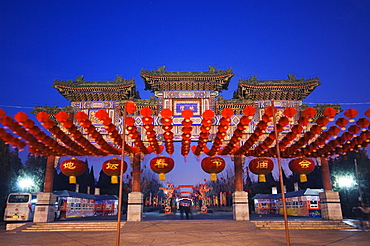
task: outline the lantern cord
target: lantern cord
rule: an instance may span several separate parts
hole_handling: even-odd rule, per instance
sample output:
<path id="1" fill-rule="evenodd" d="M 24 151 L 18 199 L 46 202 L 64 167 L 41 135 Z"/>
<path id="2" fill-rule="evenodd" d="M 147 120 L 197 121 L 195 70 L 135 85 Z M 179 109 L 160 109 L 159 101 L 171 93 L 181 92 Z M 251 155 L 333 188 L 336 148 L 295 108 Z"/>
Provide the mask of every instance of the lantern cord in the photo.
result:
<path id="1" fill-rule="evenodd" d="M 275 111 L 274 102 L 275 101 L 271 100 L 271 103 L 273 115 L 273 122 L 275 134 L 276 148 L 277 157 L 278 163 L 279 172 L 280 186 L 281 191 L 283 208 L 284 216 L 285 229 L 286 237 L 286 244 L 289 246 L 290 246 L 290 240 L 288 224 L 287 211 L 286 203 L 285 198 L 284 187 L 282 169 L 280 154 L 280 151 L 278 139 L 278 133 L 277 128 Z"/>
<path id="2" fill-rule="evenodd" d="M 123 111 L 122 130 L 122 145 L 121 162 L 120 173 L 119 186 L 119 190 L 118 211 L 117 222 L 116 241 L 116 246 L 119 246 L 120 244 L 120 234 L 121 224 L 122 204 L 122 200 L 123 180 L 123 170 L 125 143 L 125 132 L 126 126 L 125 128 L 126 116 L 127 103 L 126 101 L 125 106 Z"/>

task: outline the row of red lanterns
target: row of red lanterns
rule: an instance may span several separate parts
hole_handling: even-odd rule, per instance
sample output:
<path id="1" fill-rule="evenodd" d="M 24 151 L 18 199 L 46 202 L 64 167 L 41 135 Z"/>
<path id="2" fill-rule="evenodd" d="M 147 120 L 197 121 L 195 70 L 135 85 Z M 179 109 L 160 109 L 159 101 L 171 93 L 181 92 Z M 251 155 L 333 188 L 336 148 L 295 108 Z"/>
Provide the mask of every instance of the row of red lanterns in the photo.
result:
<path id="1" fill-rule="evenodd" d="M 152 149 L 156 154 L 160 154 L 163 150 L 163 146 L 159 146 L 154 128 L 154 119 L 151 117 L 152 111 L 149 107 L 144 107 L 140 112 L 142 116 L 143 127 L 145 130 L 146 137 Z"/>
<path id="2" fill-rule="evenodd" d="M 151 148 L 147 148 L 144 144 L 141 138 L 141 134 L 138 131 L 136 125 L 135 127 L 135 122 L 134 118 L 130 117 L 125 117 L 125 129 L 123 129 L 123 131 L 127 130 L 128 131 L 128 135 L 131 139 L 135 146 L 139 149 L 141 153 L 148 154 L 152 152 Z"/>
<path id="3" fill-rule="evenodd" d="M 11 118 L 3 113 L 2 120 L 3 125 L 10 128 L 13 132 L 19 132 L 23 134 L 33 153 L 48 155 L 97 155 L 120 154 L 120 150 L 108 144 L 101 135 L 92 125 L 86 114 L 82 112 L 77 113 L 76 117 L 89 135 L 99 144 L 101 148 L 97 148 L 87 140 L 72 122 L 68 114 L 61 112 L 56 115 L 61 124 L 71 133 L 69 137 L 54 123 L 46 113 L 40 112 L 37 117 L 41 124 L 52 133 L 54 137 L 65 144 L 62 145 L 39 130 L 25 114 L 19 113 L 15 116 L 20 123 L 15 124 Z M 319 117 L 311 127 L 309 131 L 304 133 L 301 138 L 297 139 L 297 135 L 312 122 L 311 118 L 317 114 L 315 108 L 309 107 L 302 112 L 303 116 L 299 117 L 298 124 L 291 126 L 291 132 L 287 133 L 285 137 L 278 142 L 281 149 L 283 158 L 307 155 L 314 157 L 324 156 L 341 153 L 345 151 L 367 146 L 369 138 L 369 132 L 365 129 L 369 124 L 369 120 L 362 118 L 348 128 L 348 132 L 343 133 L 338 140 L 334 139 L 329 142 L 330 137 L 336 137 L 339 129 L 332 126 L 328 131 L 324 131 L 328 122 L 336 115 L 336 110 L 332 108 L 325 109 L 324 116 Z M 221 154 L 243 154 L 247 156 L 276 156 L 276 146 L 271 148 L 275 138 L 275 132 L 271 132 L 256 148 L 251 149 L 262 137 L 272 114 L 272 108 L 267 107 L 261 121 L 257 125 L 253 133 L 240 149 L 235 146 L 241 134 L 240 130 L 249 127 L 242 121 L 249 121 L 246 117 L 242 117 L 228 145 L 220 150 L 223 133 L 220 128 L 226 127 L 221 124 L 213 146 L 209 151 L 205 146 L 207 133 L 201 135 L 195 153 L 199 155 L 204 149 L 208 155 Z M 104 110 L 101 110 L 103 117 L 99 118 L 105 126 L 109 134 L 118 146 L 122 140 L 107 114 Z M 186 156 L 189 152 L 191 131 L 190 116 L 187 121 L 184 116 L 182 155 Z M 286 108 L 284 112 L 285 116 L 280 118 L 277 125 L 278 134 L 289 123 L 296 113 L 294 108 Z M 353 109 L 347 109 L 344 114 L 349 120 L 340 117 L 335 123 L 343 129 L 357 115 L 357 111 Z M 25 142 L 9 136 L 4 130 L 0 134 L 18 147 L 24 147 Z M 150 131 L 153 146 L 157 155 L 161 150 L 156 141 L 156 135 L 155 131 Z M 253 112 L 254 107 L 248 106 L 242 111 L 249 117 L 248 113 Z M 125 147 L 130 154 L 139 150 L 125 144 Z M 171 136 L 171 129 L 164 135 Z M 369 110 L 365 113 L 366 117 L 370 114 Z M 20 126 L 24 124 L 26 131 Z M 361 128 L 363 132 L 357 136 Z M 167 129 L 172 128 L 169 123 Z"/>
<path id="4" fill-rule="evenodd" d="M 225 136 L 226 137 L 231 121 L 231 116 L 232 116 L 234 112 L 229 108 L 225 108 L 221 113 L 222 117 L 220 120 L 220 124 L 219 124 L 215 139 L 214 138 L 212 148 L 205 152 L 205 153 L 210 156 L 213 156 L 217 154 L 224 141 Z"/>
<path id="5" fill-rule="evenodd" d="M 214 112 L 211 110 L 205 110 L 202 115 L 203 117 L 201 124 L 200 131 L 201 131 L 199 136 L 198 145 L 196 146 L 192 146 L 192 152 L 195 154 L 193 155 L 199 156 L 204 150 L 208 141 L 210 134 L 211 127 L 212 123 L 212 120 L 214 116 Z"/>
<path id="6" fill-rule="evenodd" d="M 191 119 L 192 115 L 193 117 L 193 112 L 189 109 L 185 109 L 182 113 L 183 118 L 184 118 L 182 122 L 183 127 L 181 129 L 183 133 L 181 137 L 182 137 L 181 154 L 185 157 L 189 154 L 190 150 L 191 137 L 192 127 L 191 127 L 193 123 Z"/>
<path id="7" fill-rule="evenodd" d="M 315 168 L 315 163 L 312 159 L 308 158 L 298 158 L 291 160 L 289 163 L 289 167 L 291 171 L 295 173 L 300 175 L 300 182 L 307 182 L 307 177 L 306 175 L 312 172 Z M 249 170 L 253 173 L 258 175 L 258 178 L 259 182 L 266 182 L 266 177 L 264 176 L 270 173 L 271 173 L 274 167 L 274 164 L 272 160 L 268 158 L 256 158 L 252 160 L 251 160 L 249 164 Z"/>
<path id="8" fill-rule="evenodd" d="M 161 112 L 162 120 L 161 118 L 162 128 L 164 132 L 163 135 L 166 152 L 170 155 L 172 155 L 174 152 L 173 136 L 174 136 L 173 132 L 171 131 L 173 127 L 172 124 L 172 118 L 171 118 L 173 114 L 171 110 L 169 109 L 163 109 Z"/>

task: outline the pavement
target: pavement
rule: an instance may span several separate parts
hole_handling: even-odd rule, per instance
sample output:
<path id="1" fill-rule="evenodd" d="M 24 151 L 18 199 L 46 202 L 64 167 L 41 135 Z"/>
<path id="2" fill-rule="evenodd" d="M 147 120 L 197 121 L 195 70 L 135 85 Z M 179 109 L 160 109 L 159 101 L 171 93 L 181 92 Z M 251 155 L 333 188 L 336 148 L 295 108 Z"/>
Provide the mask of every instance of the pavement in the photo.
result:
<path id="1" fill-rule="evenodd" d="M 143 221 L 139 222 L 126 222 L 121 230 L 120 239 L 120 245 L 187 245 L 191 246 L 206 245 L 237 245 L 262 245 L 266 246 L 275 245 L 286 245 L 289 240 L 290 245 L 328 245 L 332 246 L 341 245 L 351 246 L 352 245 L 361 246 L 370 245 L 370 231 L 350 230 L 317 230 L 313 229 L 307 230 L 289 230 L 289 234 L 288 239 L 285 230 L 259 230 L 249 221 L 233 221 L 231 213 L 195 214 L 188 220 L 182 219 L 179 214 L 171 214 L 167 215 L 156 212 L 144 213 Z M 12 246 L 35 245 L 39 246 L 44 245 L 67 246 L 71 245 L 76 246 L 84 245 L 95 246 L 93 245 L 105 246 L 116 245 L 116 232 L 22 232 L 7 232 L 1 226 L 0 231 L 0 245 Z M 113 221 L 115 217 L 103 218 L 89 217 L 79 221 L 93 221 L 100 220 Z M 251 215 L 251 220 L 266 219 L 271 219 L 269 216 L 259 216 Z M 275 216 L 272 220 L 282 219 L 281 216 Z M 319 219 L 317 218 L 294 218 L 295 220 L 300 219 Z"/>

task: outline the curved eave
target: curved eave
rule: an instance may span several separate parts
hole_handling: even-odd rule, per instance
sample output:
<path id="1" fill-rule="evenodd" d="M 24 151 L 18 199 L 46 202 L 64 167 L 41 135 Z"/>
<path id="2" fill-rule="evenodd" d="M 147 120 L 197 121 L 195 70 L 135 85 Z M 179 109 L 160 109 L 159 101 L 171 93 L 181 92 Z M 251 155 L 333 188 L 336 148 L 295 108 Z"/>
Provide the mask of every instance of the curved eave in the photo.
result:
<path id="1" fill-rule="evenodd" d="M 90 86 L 86 85 L 82 86 L 73 86 L 57 85 L 53 85 L 54 88 L 59 89 L 78 91 L 81 90 L 87 90 L 85 89 L 92 90 L 96 89 L 99 90 L 106 90 L 110 89 L 110 90 L 114 89 L 118 90 L 126 88 L 135 86 L 135 84 L 127 84 L 129 85 L 113 86 Z"/>
<path id="2" fill-rule="evenodd" d="M 143 74 L 139 75 L 145 80 L 189 80 L 213 80 L 226 79 L 230 79 L 234 74 L 230 73 L 232 74 L 218 75 L 210 75 L 188 76 L 182 75 L 178 76 L 172 75 L 157 75 Z"/>
<path id="3" fill-rule="evenodd" d="M 316 81 L 314 82 L 295 85 L 288 84 L 288 83 L 283 85 L 273 84 L 269 84 L 259 85 L 243 83 L 239 83 L 239 85 L 244 87 L 244 88 L 263 89 L 283 89 L 288 88 L 297 89 L 307 87 L 313 87 L 315 88 L 321 84 L 320 82 Z"/>

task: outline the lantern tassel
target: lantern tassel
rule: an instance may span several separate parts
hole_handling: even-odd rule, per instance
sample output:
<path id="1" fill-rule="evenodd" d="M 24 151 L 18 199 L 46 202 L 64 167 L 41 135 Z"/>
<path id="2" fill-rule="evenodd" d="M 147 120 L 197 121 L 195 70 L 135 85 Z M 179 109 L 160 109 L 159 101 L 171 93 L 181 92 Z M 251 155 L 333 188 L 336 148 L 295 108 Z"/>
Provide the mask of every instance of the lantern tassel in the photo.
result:
<path id="1" fill-rule="evenodd" d="M 166 174 L 164 173 L 160 173 L 159 176 L 159 181 L 164 181 L 166 178 Z"/>
<path id="2" fill-rule="evenodd" d="M 111 183 L 113 184 L 117 184 L 118 182 L 118 176 L 114 175 L 115 176 L 111 176 Z"/>
<path id="3" fill-rule="evenodd" d="M 300 182 L 307 182 L 307 178 L 306 174 L 300 174 Z"/>
<path id="4" fill-rule="evenodd" d="M 76 184 L 76 176 L 69 176 L 69 183 L 72 184 Z"/>
<path id="5" fill-rule="evenodd" d="M 211 173 L 210 176 L 210 181 L 217 181 L 217 174 L 215 173 Z"/>
<path id="6" fill-rule="evenodd" d="M 258 181 L 261 182 L 266 182 L 266 176 L 263 174 L 259 174 L 258 177 Z"/>

